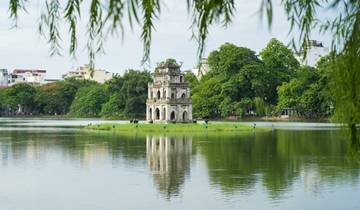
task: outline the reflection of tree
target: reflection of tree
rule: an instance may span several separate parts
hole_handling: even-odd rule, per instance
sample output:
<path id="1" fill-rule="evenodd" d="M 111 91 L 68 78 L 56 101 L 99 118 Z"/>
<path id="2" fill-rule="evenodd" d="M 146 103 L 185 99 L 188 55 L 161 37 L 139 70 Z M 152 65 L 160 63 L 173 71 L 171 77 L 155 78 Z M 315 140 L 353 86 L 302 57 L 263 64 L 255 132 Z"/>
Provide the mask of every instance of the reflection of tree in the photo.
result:
<path id="1" fill-rule="evenodd" d="M 164 136 L 148 136 L 146 139 L 146 144 L 147 158 L 149 166 L 153 174 L 154 180 L 158 188 L 159 192 L 165 196 L 169 199 L 173 196 L 177 196 L 179 194 L 181 186 L 184 183 L 185 177 L 190 171 L 190 162 L 192 147 L 192 140 L 184 137 L 180 138 Z"/>
<path id="2" fill-rule="evenodd" d="M 142 167 L 146 159 L 153 174 L 154 182 L 161 195 L 165 196 L 169 199 L 179 194 L 190 171 L 190 159 L 192 154 L 192 142 L 196 145 L 194 152 L 198 149 L 207 165 L 210 182 L 214 187 L 219 188 L 225 193 L 244 192 L 249 192 L 256 187 L 261 186 L 265 189 L 271 199 L 278 199 L 283 197 L 287 192 L 292 190 L 295 182 L 304 188 L 306 192 L 321 193 L 324 186 L 332 186 L 340 184 L 355 184 L 359 182 L 360 165 L 359 157 L 350 156 L 350 144 L 339 131 L 308 131 L 276 131 L 267 133 L 245 134 L 238 135 L 232 134 L 219 134 L 198 135 L 191 138 L 162 136 L 155 137 L 132 134 L 127 135 L 123 134 L 119 135 L 103 133 L 74 132 L 62 131 L 57 132 L 15 131 L 0 133 L 0 160 L 3 165 L 22 164 L 26 163 L 25 161 L 38 163 L 58 156 L 63 159 L 82 166 L 90 166 L 95 163 L 102 164 L 111 161 L 112 165 L 121 164 L 131 168 L 138 164 Z"/>
<path id="3" fill-rule="evenodd" d="M 48 155 L 54 153 L 61 153 L 61 157 L 74 163 L 83 166 L 90 166 L 95 162 L 108 161 L 112 161 L 114 165 L 120 160 L 131 163 L 132 166 L 137 161 L 140 163 L 145 157 L 145 144 L 144 146 L 145 137 L 141 137 L 134 135 L 117 135 L 102 133 L 74 132 L 69 131 L 61 132 L 38 132 L 34 131 L 26 132 L 23 131 L 19 132 L 12 131 L 6 133 L 6 139 L 2 137 L 5 133 L 0 134 L 0 143 L 1 148 L 0 152 L 3 164 L 10 161 L 15 163 L 17 162 L 22 163 L 25 161 L 41 162 L 46 160 Z"/>
<path id="4" fill-rule="evenodd" d="M 342 135 L 338 132 L 324 131 L 277 131 L 266 133 L 257 133 L 256 135 L 226 136 L 207 136 L 207 142 L 200 144 L 201 152 L 206 158 L 209 171 L 209 176 L 211 183 L 215 186 L 219 186 L 225 193 L 232 193 L 236 191 L 245 192 L 255 187 L 257 182 L 266 188 L 270 199 L 278 199 L 284 195 L 292 188 L 294 182 L 300 180 L 304 185 L 307 191 L 316 192 L 320 189 L 322 185 L 332 185 L 335 183 L 347 183 L 358 182 L 360 164 L 355 158 L 351 158 L 347 155 L 349 151 L 348 142 L 342 140 Z"/>

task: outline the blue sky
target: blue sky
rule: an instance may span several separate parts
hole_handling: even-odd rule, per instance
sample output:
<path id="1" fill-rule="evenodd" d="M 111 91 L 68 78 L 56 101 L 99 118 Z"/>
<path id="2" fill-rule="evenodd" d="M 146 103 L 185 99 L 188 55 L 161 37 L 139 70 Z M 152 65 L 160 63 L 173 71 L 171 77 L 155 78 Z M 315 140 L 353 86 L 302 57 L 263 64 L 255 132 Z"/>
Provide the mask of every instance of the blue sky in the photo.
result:
<path id="1" fill-rule="evenodd" d="M 155 23 L 156 31 L 153 32 L 153 40 L 151 50 L 151 61 L 150 66 L 141 66 L 141 60 L 143 53 L 143 47 L 140 38 L 140 31 L 138 25 L 132 30 L 126 26 L 124 38 L 112 37 L 108 39 L 105 46 L 106 54 L 97 56 L 96 67 L 116 73 L 122 73 L 127 69 L 151 69 L 159 62 L 167 58 L 171 57 L 183 62 L 183 69 L 189 69 L 196 65 L 197 59 L 197 43 L 191 39 L 191 17 L 186 8 L 186 1 L 165 0 L 166 7 L 163 7 L 161 16 Z M 8 2 L 1 1 L 0 6 L 0 68 L 6 68 L 10 70 L 17 68 L 39 68 L 48 70 L 48 78 L 60 78 L 62 74 L 74 67 L 88 62 L 87 53 L 85 49 L 86 39 L 85 26 L 87 18 L 85 4 L 83 9 L 82 22 L 79 26 L 79 47 L 77 55 L 77 60 L 73 60 L 67 53 L 68 45 L 67 29 L 64 25 L 61 30 L 63 37 L 62 45 L 63 49 L 63 56 L 49 57 L 49 47 L 44 39 L 40 37 L 37 31 L 39 18 L 43 0 L 35 0 L 28 4 L 27 13 L 21 13 L 19 21 L 19 28 L 11 29 L 12 23 L 8 16 Z M 289 24 L 284 15 L 283 10 L 279 5 L 274 5 L 274 15 L 273 28 L 269 30 L 265 21 L 261 21 L 257 13 L 261 0 L 237 0 L 237 10 L 233 22 L 229 27 L 225 28 L 215 25 L 211 27 L 209 37 L 206 44 L 206 55 L 213 50 L 217 49 L 223 43 L 230 42 L 240 46 L 247 47 L 259 52 L 271 38 L 276 38 L 287 44 L 291 38 L 288 34 Z M 328 47 L 330 44 L 330 38 L 314 33 L 312 38 L 323 41 Z"/>

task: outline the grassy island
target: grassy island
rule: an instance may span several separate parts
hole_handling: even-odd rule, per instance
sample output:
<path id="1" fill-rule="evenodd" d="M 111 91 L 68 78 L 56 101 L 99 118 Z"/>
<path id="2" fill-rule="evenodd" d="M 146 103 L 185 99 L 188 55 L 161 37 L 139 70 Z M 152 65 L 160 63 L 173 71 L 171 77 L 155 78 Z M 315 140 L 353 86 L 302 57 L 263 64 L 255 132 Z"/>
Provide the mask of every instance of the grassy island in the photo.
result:
<path id="1" fill-rule="evenodd" d="M 244 132 L 263 131 L 267 131 L 267 128 L 259 127 L 254 128 L 253 126 L 244 125 L 239 123 L 227 123 L 213 123 L 205 124 L 201 123 L 193 124 L 137 124 L 129 124 L 131 123 L 123 124 L 108 124 L 90 125 L 84 128 L 86 129 L 93 130 L 97 130 L 119 132 L 158 132 L 165 133 L 170 132 L 168 133 L 176 132 L 174 133 L 182 132 L 180 133 L 189 132 L 193 133 L 212 132 Z"/>

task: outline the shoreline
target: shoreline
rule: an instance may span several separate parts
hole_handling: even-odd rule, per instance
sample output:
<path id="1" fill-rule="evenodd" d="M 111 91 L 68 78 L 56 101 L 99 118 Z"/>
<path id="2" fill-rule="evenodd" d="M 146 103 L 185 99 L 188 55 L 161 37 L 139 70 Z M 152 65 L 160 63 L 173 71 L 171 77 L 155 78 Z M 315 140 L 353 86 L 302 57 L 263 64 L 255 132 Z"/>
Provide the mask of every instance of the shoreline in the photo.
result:
<path id="1" fill-rule="evenodd" d="M 220 119 L 209 119 L 209 122 L 217 123 L 222 122 L 231 123 L 252 122 L 256 121 L 261 122 L 312 122 L 317 123 L 315 122 L 326 123 L 331 123 L 331 120 L 328 118 L 314 118 L 310 119 L 306 118 L 291 118 L 269 117 L 245 117 L 247 118 L 233 119 L 226 119 L 228 118 Z M 62 120 L 74 120 L 81 119 L 88 120 L 86 119 L 113 121 L 126 121 L 130 122 L 130 119 L 112 118 L 90 117 L 76 117 L 68 115 L 18 115 L 16 116 L 0 116 L 0 119 L 39 119 Z M 206 119 L 198 119 L 198 122 L 202 122 Z M 143 119 L 139 119 L 140 122 L 144 122 L 147 120 Z"/>
<path id="2" fill-rule="evenodd" d="M 240 132 L 268 131 L 272 129 L 258 126 L 252 127 L 254 126 L 244 125 L 240 123 L 233 123 L 227 122 L 225 123 L 210 123 L 206 124 L 204 123 L 174 124 L 145 124 L 141 123 L 137 124 L 129 124 L 131 123 L 122 124 L 110 123 L 91 125 L 86 126 L 82 129 L 87 130 L 99 131 L 116 132 L 145 132 L 168 133 L 184 133 L 188 132 L 193 133 L 201 133 L 214 132 L 212 133 L 221 132 L 231 132 L 235 133 Z"/>

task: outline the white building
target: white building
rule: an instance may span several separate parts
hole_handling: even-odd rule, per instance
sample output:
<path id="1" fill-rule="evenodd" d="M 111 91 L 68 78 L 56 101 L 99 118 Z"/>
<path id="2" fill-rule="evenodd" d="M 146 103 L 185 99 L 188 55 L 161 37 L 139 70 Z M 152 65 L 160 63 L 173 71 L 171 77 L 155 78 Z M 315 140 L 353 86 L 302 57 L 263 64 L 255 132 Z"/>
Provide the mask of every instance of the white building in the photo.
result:
<path id="1" fill-rule="evenodd" d="M 45 80 L 46 74 L 46 70 L 36 69 L 15 69 L 9 76 L 8 78 L 9 82 L 9 86 L 20 83 L 26 83 L 31 84 L 37 86 L 43 85 Z"/>
<path id="2" fill-rule="evenodd" d="M 99 83 L 104 83 L 109 80 L 113 77 L 113 74 L 105 70 L 99 69 L 94 69 L 92 72 L 89 64 L 88 66 L 87 64 L 83 66 L 81 66 L 79 67 L 74 70 L 70 71 L 62 76 L 65 80 L 67 78 L 84 79 L 91 80 L 95 81 Z"/>
<path id="3" fill-rule="evenodd" d="M 209 68 L 208 62 L 207 58 L 202 58 L 200 62 L 196 68 L 194 68 L 191 70 L 194 75 L 200 80 L 204 75 L 208 73 L 210 69 Z"/>
<path id="4" fill-rule="evenodd" d="M 9 77 L 8 73 L 8 70 L 6 69 L 0 69 L 0 88 L 3 87 L 7 87 L 8 85 L 8 75 Z"/>
<path id="5" fill-rule="evenodd" d="M 153 82 L 148 84 L 148 94 L 146 114 L 147 121 L 160 122 L 188 122 L 192 121 L 192 102 L 191 100 L 189 83 L 185 79 L 184 74 L 180 70 L 180 66 L 173 60 L 169 59 L 165 62 L 159 64 L 155 71 L 154 75 Z"/>
<path id="6" fill-rule="evenodd" d="M 310 40 L 309 47 L 305 58 L 303 58 L 303 52 L 300 52 L 297 57 L 299 61 L 302 65 L 306 65 L 314 67 L 321 58 L 321 57 L 326 56 L 329 52 L 329 48 L 325 47 L 324 46 L 322 42 L 314 40 Z"/>

